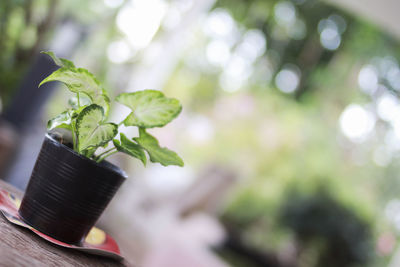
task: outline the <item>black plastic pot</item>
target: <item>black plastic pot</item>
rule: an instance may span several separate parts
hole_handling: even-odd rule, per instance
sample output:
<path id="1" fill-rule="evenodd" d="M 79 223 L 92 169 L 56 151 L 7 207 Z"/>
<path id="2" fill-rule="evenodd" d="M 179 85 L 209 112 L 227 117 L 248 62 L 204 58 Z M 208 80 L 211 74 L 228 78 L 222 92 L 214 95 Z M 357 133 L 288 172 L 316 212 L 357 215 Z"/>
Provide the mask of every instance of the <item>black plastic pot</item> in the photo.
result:
<path id="1" fill-rule="evenodd" d="M 94 225 L 114 195 L 126 178 L 126 174 L 120 169 L 111 163 L 104 161 L 100 164 L 77 153 L 70 148 L 62 144 L 47 134 L 44 141 L 19 210 L 20 215 L 24 221 L 43 233 L 58 240 L 71 244 L 79 244 Z"/>

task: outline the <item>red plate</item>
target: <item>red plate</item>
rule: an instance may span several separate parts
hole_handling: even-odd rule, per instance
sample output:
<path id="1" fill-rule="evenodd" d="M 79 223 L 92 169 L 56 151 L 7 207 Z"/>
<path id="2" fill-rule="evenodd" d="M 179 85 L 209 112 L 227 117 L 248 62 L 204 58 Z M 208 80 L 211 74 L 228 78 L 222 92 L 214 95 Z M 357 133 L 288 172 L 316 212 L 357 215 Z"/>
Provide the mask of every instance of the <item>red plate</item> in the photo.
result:
<path id="1" fill-rule="evenodd" d="M 74 245 L 62 242 L 46 235 L 28 225 L 19 217 L 18 210 L 21 201 L 13 195 L 6 190 L 0 189 L 0 210 L 7 220 L 12 223 L 26 228 L 30 230 L 42 238 L 52 243 L 60 246 L 77 250 L 85 252 L 92 254 L 104 256 L 112 258 L 117 260 L 121 260 L 124 258 L 121 255 L 118 245 L 114 239 L 109 235 L 102 230 L 96 227 L 93 227 L 81 245 Z"/>

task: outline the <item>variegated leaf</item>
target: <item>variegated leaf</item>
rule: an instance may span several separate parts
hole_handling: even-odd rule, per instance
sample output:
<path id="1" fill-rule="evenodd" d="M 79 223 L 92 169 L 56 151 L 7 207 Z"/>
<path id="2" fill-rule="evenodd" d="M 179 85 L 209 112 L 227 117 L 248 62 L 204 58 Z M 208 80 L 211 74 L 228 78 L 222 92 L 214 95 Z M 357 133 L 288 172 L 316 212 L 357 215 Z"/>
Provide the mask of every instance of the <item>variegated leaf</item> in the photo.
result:
<path id="1" fill-rule="evenodd" d="M 139 128 L 139 138 L 133 138 L 133 140 L 137 142 L 141 147 L 147 151 L 150 157 L 150 162 L 156 162 L 160 163 L 164 166 L 172 165 L 183 166 L 184 164 L 183 160 L 174 152 L 166 148 L 160 147 L 157 139 L 153 137 L 153 136 L 146 132 L 144 128 Z"/>
<path id="2" fill-rule="evenodd" d="M 162 92 L 155 90 L 145 90 L 129 93 L 123 93 L 117 96 L 116 101 L 130 108 L 132 111 L 124 121 L 124 126 L 137 126 L 145 128 L 160 127 L 164 126 L 178 116 L 181 111 L 182 107 L 177 99 L 169 98 L 165 97 Z"/>
<path id="3" fill-rule="evenodd" d="M 103 109 L 100 105 L 93 104 L 89 106 L 84 108 L 79 114 L 76 120 L 76 127 L 78 139 L 78 148 L 79 152 L 86 150 L 89 148 L 103 146 L 113 139 L 117 135 L 118 131 L 118 126 L 113 123 L 104 123 L 105 118 Z"/>

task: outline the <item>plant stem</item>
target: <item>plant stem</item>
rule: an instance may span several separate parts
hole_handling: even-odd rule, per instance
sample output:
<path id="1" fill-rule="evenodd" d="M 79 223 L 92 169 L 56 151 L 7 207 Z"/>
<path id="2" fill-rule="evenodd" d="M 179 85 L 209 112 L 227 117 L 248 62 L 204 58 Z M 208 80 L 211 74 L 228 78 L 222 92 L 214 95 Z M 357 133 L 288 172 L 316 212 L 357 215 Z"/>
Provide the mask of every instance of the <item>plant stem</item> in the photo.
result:
<path id="1" fill-rule="evenodd" d="M 124 123 L 124 120 L 122 121 L 117 125 L 120 126 Z"/>
<path id="2" fill-rule="evenodd" d="M 73 121 L 71 122 L 72 130 L 71 130 L 73 141 L 73 150 L 77 152 L 79 152 L 78 149 L 78 139 L 76 133 L 75 125 L 75 121 Z"/>
<path id="3" fill-rule="evenodd" d="M 80 98 L 79 93 L 77 93 L 77 96 L 78 108 L 82 107 L 80 105 Z"/>
<path id="4" fill-rule="evenodd" d="M 97 148 L 93 148 L 93 149 L 87 151 L 86 155 L 88 158 L 92 158 L 92 157 L 95 152 Z"/>
<path id="5" fill-rule="evenodd" d="M 77 140 L 74 128 L 73 126 L 71 132 L 72 133 L 73 145 L 73 150 L 76 151 L 77 151 Z"/>
<path id="6" fill-rule="evenodd" d="M 107 157 L 112 155 L 113 154 L 117 153 L 119 151 L 117 151 L 117 150 L 110 153 L 105 155 L 97 160 L 95 161 L 98 163 L 99 163 L 105 159 Z"/>
<path id="7" fill-rule="evenodd" d="M 98 158 L 107 153 L 115 149 L 116 149 L 116 147 L 112 147 L 114 148 L 111 148 L 105 151 L 98 155 L 97 156 Z"/>

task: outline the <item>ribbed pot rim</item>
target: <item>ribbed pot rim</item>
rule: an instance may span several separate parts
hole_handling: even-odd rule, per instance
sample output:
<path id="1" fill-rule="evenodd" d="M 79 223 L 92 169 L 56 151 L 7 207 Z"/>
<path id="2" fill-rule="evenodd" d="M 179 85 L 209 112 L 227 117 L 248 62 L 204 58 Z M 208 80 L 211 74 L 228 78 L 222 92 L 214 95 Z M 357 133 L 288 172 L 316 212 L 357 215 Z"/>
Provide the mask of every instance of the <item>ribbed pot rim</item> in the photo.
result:
<path id="1" fill-rule="evenodd" d="M 116 172 L 124 178 L 127 179 L 128 177 L 126 173 L 120 168 L 112 163 L 108 161 L 104 160 L 102 162 L 98 163 L 97 162 L 82 155 L 78 153 L 69 147 L 63 144 L 58 141 L 48 133 L 46 133 L 45 136 L 48 140 L 52 142 L 53 145 L 60 147 L 66 150 L 70 153 L 84 161 L 98 168 L 104 169 L 108 171 Z"/>

